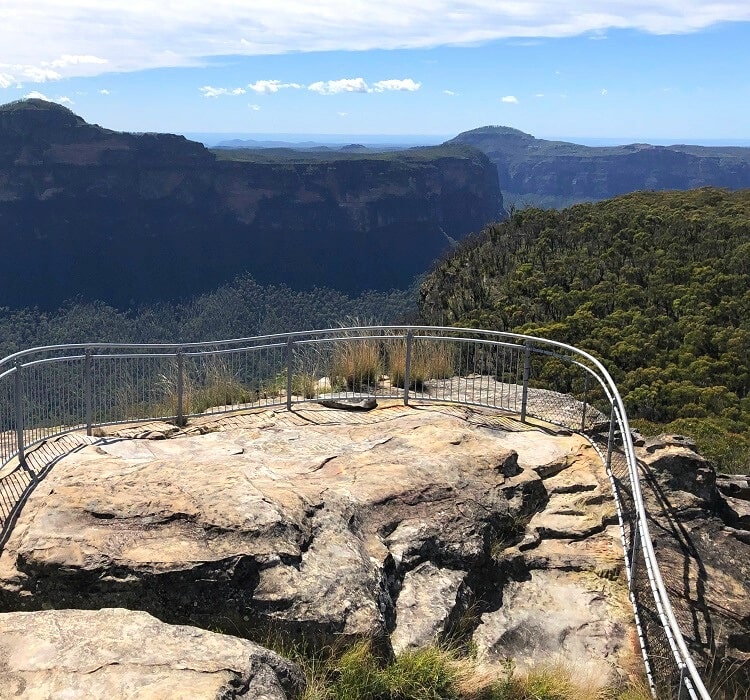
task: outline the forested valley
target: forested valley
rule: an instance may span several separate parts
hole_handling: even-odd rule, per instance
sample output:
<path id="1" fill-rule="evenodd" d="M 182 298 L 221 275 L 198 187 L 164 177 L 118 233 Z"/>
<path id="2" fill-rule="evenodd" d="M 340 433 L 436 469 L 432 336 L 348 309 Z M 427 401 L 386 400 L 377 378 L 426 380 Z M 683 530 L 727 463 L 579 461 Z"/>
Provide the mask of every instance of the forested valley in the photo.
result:
<path id="1" fill-rule="evenodd" d="M 667 431 L 693 435 L 702 451 L 723 469 L 746 472 L 750 469 L 750 190 L 731 192 L 710 188 L 683 192 L 640 192 L 593 204 L 582 204 L 562 211 L 531 209 L 515 210 L 507 222 L 494 225 L 462 242 L 427 278 L 421 289 L 420 310 L 426 322 L 505 330 L 546 337 L 580 347 L 601 358 L 621 390 L 632 423 L 646 434 Z"/>
<path id="2" fill-rule="evenodd" d="M 347 325 L 393 323 L 414 318 L 416 311 L 416 289 L 365 292 L 355 297 L 326 287 L 299 292 L 284 285 L 260 285 L 251 275 L 243 275 L 211 292 L 180 301 L 145 304 L 131 310 L 122 310 L 101 302 L 72 300 L 55 311 L 43 311 L 33 307 L 16 310 L 0 307 L 0 358 L 18 350 L 43 345 L 92 342 L 195 342 Z"/>

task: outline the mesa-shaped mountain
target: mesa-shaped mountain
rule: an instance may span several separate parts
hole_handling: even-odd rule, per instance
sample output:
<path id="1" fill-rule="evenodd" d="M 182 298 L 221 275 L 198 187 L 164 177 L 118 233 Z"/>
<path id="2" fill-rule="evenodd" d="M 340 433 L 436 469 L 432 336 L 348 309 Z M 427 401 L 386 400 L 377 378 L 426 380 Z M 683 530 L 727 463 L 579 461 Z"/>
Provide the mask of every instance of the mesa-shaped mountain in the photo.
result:
<path id="1" fill-rule="evenodd" d="M 502 202 L 495 167 L 482 153 L 467 147 L 420 148 L 392 154 L 347 153 L 311 158 L 291 151 L 255 158 L 247 151 L 213 153 L 201 145 L 176 135 L 120 133 L 89 124 L 65 107 L 39 100 L 25 100 L 0 107 L 0 226 L 3 254 L 0 258 L 0 298 L 4 305 L 55 307 L 68 298 L 100 299 L 119 306 L 161 299 L 183 297 L 213 288 L 242 272 L 251 272 L 261 283 L 285 283 L 298 289 L 324 285 L 350 292 L 406 286 L 449 246 L 452 241 L 501 216 Z"/>
<path id="2" fill-rule="evenodd" d="M 709 186 L 738 189 L 750 187 L 750 148 L 736 147 L 712 147 L 689 145 L 656 146 L 640 143 L 610 147 L 591 147 L 568 142 L 538 139 L 517 129 L 501 126 L 487 126 L 462 133 L 446 143 L 473 146 L 489 156 L 497 167 L 501 186 L 506 203 L 511 203 L 558 208 L 582 201 L 596 201 L 639 190 L 681 190 Z"/>

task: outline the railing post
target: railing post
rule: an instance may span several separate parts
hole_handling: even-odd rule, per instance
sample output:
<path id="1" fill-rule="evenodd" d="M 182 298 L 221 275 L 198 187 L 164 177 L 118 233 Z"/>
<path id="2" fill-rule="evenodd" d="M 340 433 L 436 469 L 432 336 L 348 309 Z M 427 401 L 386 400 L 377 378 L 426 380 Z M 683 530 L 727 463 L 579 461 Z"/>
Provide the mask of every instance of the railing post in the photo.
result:
<path id="1" fill-rule="evenodd" d="M 531 361 L 531 341 L 527 340 L 525 343 L 525 354 L 523 375 L 522 396 L 521 415 L 520 419 L 522 423 L 526 421 L 527 408 L 528 404 L 528 388 L 530 375 Z"/>
<path id="2" fill-rule="evenodd" d="M 406 336 L 406 351 L 405 358 L 404 381 L 404 405 L 408 407 L 409 401 L 410 375 L 411 371 L 412 348 L 413 344 L 413 330 L 408 330 Z"/>
<path id="3" fill-rule="evenodd" d="M 177 353 L 177 411 L 176 422 L 178 426 L 183 426 L 185 422 L 184 417 L 184 354 L 181 348 Z"/>
<path id="4" fill-rule="evenodd" d="M 292 407 L 292 383 L 293 361 L 293 349 L 294 345 L 293 340 L 293 336 L 289 336 L 287 340 L 286 375 L 286 405 L 287 411 L 291 411 Z"/>
<path id="5" fill-rule="evenodd" d="M 17 448 L 19 463 L 25 466 L 24 430 L 23 411 L 23 395 L 22 372 L 22 365 L 20 360 L 17 360 L 15 366 L 15 411 L 17 442 Z"/>
<path id="6" fill-rule="evenodd" d="M 582 406 L 581 429 L 582 434 L 585 430 L 586 421 L 587 403 L 588 377 L 588 373 L 585 373 L 584 378 L 584 388 Z"/>
<path id="7" fill-rule="evenodd" d="M 84 395 L 85 411 L 86 431 L 87 437 L 92 435 L 93 410 L 92 403 L 92 352 L 90 348 L 86 348 L 84 362 Z"/>
<path id="8" fill-rule="evenodd" d="M 682 700 L 684 696 L 683 690 L 685 689 L 686 673 L 686 667 L 684 663 L 682 663 L 680 671 L 680 679 L 679 683 L 678 690 L 677 700 Z"/>

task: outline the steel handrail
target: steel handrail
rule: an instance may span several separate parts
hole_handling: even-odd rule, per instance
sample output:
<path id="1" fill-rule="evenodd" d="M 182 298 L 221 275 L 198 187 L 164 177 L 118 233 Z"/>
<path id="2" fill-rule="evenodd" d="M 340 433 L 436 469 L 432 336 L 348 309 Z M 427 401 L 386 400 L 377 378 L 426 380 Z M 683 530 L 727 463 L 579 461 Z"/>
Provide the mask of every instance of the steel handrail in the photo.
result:
<path id="1" fill-rule="evenodd" d="M 516 333 L 446 326 L 382 325 L 365 327 L 355 326 L 280 333 L 225 340 L 176 343 L 95 343 L 63 344 L 35 347 L 14 353 L 0 360 L 0 381 L 12 377 L 19 382 L 21 368 L 35 367 L 63 361 L 115 358 L 142 358 L 220 355 L 233 352 L 282 348 L 287 345 L 356 340 L 405 338 L 408 344 L 415 338 L 422 340 L 454 340 L 507 347 L 518 350 L 519 356 L 525 348 L 527 365 L 530 351 L 559 358 L 577 366 L 596 379 L 612 408 L 608 454 L 611 454 L 615 423 L 619 429 L 635 511 L 633 560 L 639 545 L 645 562 L 649 585 L 663 627 L 680 674 L 680 683 L 695 700 L 711 700 L 696 668 L 678 624 L 659 568 L 649 529 L 646 509 L 643 499 L 638 466 L 626 411 L 617 387 L 603 364 L 591 354 L 562 342 Z M 19 441 L 18 457 L 23 460 L 24 449 L 34 443 L 27 444 L 20 417 L 17 437 Z M 525 367 L 522 418 L 526 412 L 526 391 L 528 384 L 528 367 Z M 287 407 L 291 407 L 291 374 L 287 375 Z M 626 550 L 626 570 L 629 579 L 634 575 L 632 562 L 628 562 Z M 409 401 L 408 379 L 404 385 L 404 401 Z M 49 357 L 53 353 L 76 351 L 80 353 Z M 617 489 L 613 487 L 619 515 L 621 510 Z M 637 615 L 637 601 L 631 589 L 631 599 Z M 409 352 L 407 348 L 407 378 L 409 370 Z M 649 657 L 644 646 L 644 658 Z"/>

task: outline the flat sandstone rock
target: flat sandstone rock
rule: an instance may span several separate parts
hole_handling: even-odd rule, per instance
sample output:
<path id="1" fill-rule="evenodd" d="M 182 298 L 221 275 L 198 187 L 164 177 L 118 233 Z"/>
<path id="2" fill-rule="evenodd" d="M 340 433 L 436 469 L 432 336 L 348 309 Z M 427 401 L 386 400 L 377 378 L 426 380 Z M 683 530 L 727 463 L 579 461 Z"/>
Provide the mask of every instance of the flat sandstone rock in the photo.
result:
<path id="1" fill-rule="evenodd" d="M 146 613 L 119 609 L 66 610 L 0 614 L 0 698 L 74 698 L 78 700 L 128 698 L 132 700 L 213 700 L 221 698 L 245 698 L 257 700 L 285 700 L 298 697 L 304 688 L 304 675 L 295 664 L 249 641 L 185 626 L 167 625 Z"/>

